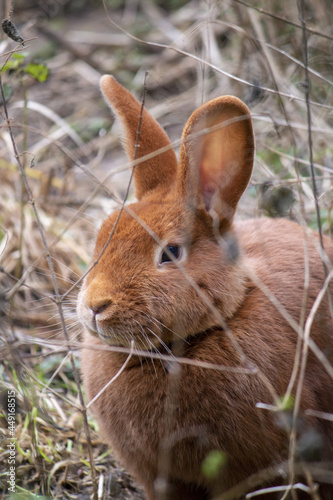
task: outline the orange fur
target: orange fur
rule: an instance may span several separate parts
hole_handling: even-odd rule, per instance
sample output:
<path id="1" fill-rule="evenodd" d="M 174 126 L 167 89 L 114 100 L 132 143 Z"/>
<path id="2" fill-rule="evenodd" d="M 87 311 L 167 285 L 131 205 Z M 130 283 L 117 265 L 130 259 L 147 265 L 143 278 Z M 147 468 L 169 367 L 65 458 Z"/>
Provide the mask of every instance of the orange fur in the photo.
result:
<path id="1" fill-rule="evenodd" d="M 132 212 L 123 212 L 109 244 L 104 248 L 118 215 L 110 215 L 103 223 L 96 242 L 95 257 L 99 259 L 86 278 L 79 296 L 78 312 L 85 328 L 82 356 L 82 372 L 88 398 L 92 398 L 118 373 L 127 356 L 105 349 L 105 344 L 130 347 L 133 340 L 136 348 L 167 353 L 172 341 L 183 339 L 181 354 L 188 360 L 212 363 L 230 369 L 224 371 L 212 370 L 191 364 L 180 365 L 178 376 L 166 363 L 134 355 L 122 373 L 100 396 L 92 406 L 104 437 L 124 465 L 145 488 L 148 499 L 167 498 L 171 500 L 212 498 L 267 467 L 278 466 L 288 459 L 288 412 L 274 412 L 257 408 L 257 403 L 276 404 L 268 385 L 282 398 L 287 389 L 295 356 L 297 334 L 273 303 L 250 278 L 248 270 L 260 279 L 297 323 L 301 319 L 305 272 L 304 231 L 296 223 L 280 219 L 261 219 L 239 222 L 232 220 L 238 201 L 248 182 L 252 170 L 254 143 L 250 116 L 245 104 L 229 95 L 211 101 L 195 112 L 185 126 L 178 168 L 172 153 L 159 156 L 136 167 L 135 180 L 139 201 L 129 207 Z M 302 393 L 299 439 L 311 432 L 317 436 L 321 460 L 333 459 L 333 424 L 325 420 L 307 416 L 306 409 L 333 413 L 332 379 L 310 350 Z M 128 141 L 127 152 L 133 160 L 140 104 L 109 76 L 102 78 L 102 90 L 113 110 L 123 123 Z M 310 337 L 333 363 L 332 320 L 326 295 L 315 316 Z M 306 318 L 325 280 L 322 263 L 317 251 L 318 235 L 308 235 L 310 280 L 306 304 Z M 165 134 L 145 110 L 140 138 L 141 156 L 168 144 Z M 224 451 L 228 461 L 216 477 L 210 479 L 202 472 L 202 464 L 208 453 L 215 450 Z M 161 264 L 159 242 L 166 246 L 179 246 L 182 251 L 180 261 Z M 162 475 L 168 484 L 167 492 L 158 496 L 158 480 Z M 333 488 L 322 484 L 322 498 L 333 499 Z M 325 248 L 329 258 L 333 259 L 333 244 L 325 237 Z M 199 131 L 213 126 L 213 132 L 201 136 Z M 156 238 L 149 234 L 139 221 L 149 226 Z M 281 481 L 275 477 L 268 485 Z"/>
<path id="2" fill-rule="evenodd" d="M 124 145 L 127 153 L 131 160 L 134 160 L 137 132 L 139 127 L 141 108 L 141 104 L 111 76 L 106 75 L 101 78 L 101 88 L 108 102 L 112 109 L 117 110 L 116 117 L 120 122 L 124 130 Z M 138 176 L 134 173 L 136 196 L 139 200 L 146 191 L 154 188 L 163 184 L 169 187 L 170 178 L 174 176 L 177 168 L 177 161 L 176 156 L 173 150 L 169 150 L 156 156 L 145 162 L 139 167 L 145 174 Z M 161 148 L 170 145 L 170 141 L 164 131 L 144 108 L 142 116 L 141 132 L 139 136 L 136 158 L 138 159 Z M 162 172 L 158 167 L 161 161 L 166 164 Z M 153 135 L 150 134 L 153 129 Z"/>

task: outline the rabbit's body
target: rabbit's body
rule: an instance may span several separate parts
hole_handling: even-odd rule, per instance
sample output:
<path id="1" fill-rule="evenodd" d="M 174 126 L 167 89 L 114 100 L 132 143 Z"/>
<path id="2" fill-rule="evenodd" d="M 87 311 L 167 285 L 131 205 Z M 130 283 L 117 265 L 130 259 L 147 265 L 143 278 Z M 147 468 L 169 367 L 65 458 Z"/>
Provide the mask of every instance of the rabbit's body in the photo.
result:
<path id="1" fill-rule="evenodd" d="M 156 498 L 154 490 L 161 490 L 162 480 L 169 481 L 169 492 L 160 498 L 179 499 L 209 499 L 269 467 L 274 468 L 258 479 L 254 486 L 279 484 L 280 466 L 288 474 L 287 461 L 292 412 L 275 412 L 270 408 L 258 408 L 257 403 L 276 405 L 275 396 L 282 398 L 287 390 L 294 364 L 298 339 L 294 326 L 308 320 L 310 311 L 325 282 L 324 268 L 320 258 L 318 237 L 290 221 L 261 219 L 233 223 L 232 219 L 238 200 L 248 181 L 252 165 L 253 145 L 246 108 L 237 101 L 237 115 L 248 120 L 231 126 L 234 134 L 223 133 L 221 139 L 246 145 L 239 154 L 223 149 L 223 156 L 231 156 L 232 172 L 227 161 L 223 179 L 215 168 L 219 160 L 221 135 L 219 131 L 201 146 L 204 158 L 212 161 L 212 173 L 204 160 L 199 179 L 183 166 L 194 161 L 198 152 L 194 140 L 180 152 L 180 174 L 171 151 L 163 153 L 160 167 L 165 177 L 160 187 L 155 163 L 145 162 L 145 175 L 135 171 L 138 201 L 121 214 L 113 214 L 105 220 L 98 235 L 95 252 L 95 263 L 87 277 L 80 294 L 78 311 L 86 328 L 82 353 L 82 371 L 88 399 L 95 397 L 122 368 L 128 355 L 109 350 L 107 345 L 130 347 L 132 339 L 137 349 L 167 353 L 175 339 L 178 352 L 192 364 L 173 363 L 134 354 L 120 375 L 104 390 L 92 405 L 105 439 L 125 466 L 145 488 L 149 500 Z M 333 413 L 332 378 L 312 349 L 318 349 L 332 365 L 333 359 L 332 319 L 326 292 L 311 324 L 311 343 L 302 389 L 298 443 L 314 435 L 314 445 L 307 450 L 315 459 L 333 460 L 333 422 L 306 415 L 306 410 Z M 136 126 L 134 98 L 109 77 L 104 77 L 104 92 L 124 124 L 131 147 Z M 206 127 L 197 125 L 203 117 L 207 127 L 216 125 L 220 103 L 213 102 L 210 108 L 200 109 L 187 126 L 184 137 Z M 208 478 L 201 467 L 206 456 L 217 450 L 225 453 L 227 462 L 213 478 Z M 149 116 L 144 114 L 148 127 L 142 131 L 143 142 L 151 137 L 152 126 L 155 138 L 140 156 L 166 144 L 166 138 Z M 333 260 L 333 244 L 325 237 L 324 244 L 327 256 Z M 235 116 L 233 105 L 226 98 L 227 118 Z M 195 362 L 215 364 L 221 369 L 206 368 Z M 133 114 L 127 122 L 126 110 L 134 107 Z M 240 489 L 239 495 L 251 489 L 249 484 Z M 325 493 L 328 500 L 333 498 L 332 489 Z M 310 283 L 306 284 L 307 263 Z M 292 393 L 296 392 L 297 378 Z"/>
<path id="2" fill-rule="evenodd" d="M 170 441 L 175 443 L 168 469 L 171 480 L 204 486 L 207 481 L 202 475 L 201 463 L 210 450 L 224 450 L 229 461 L 218 481 L 217 490 L 227 489 L 264 468 L 282 463 L 288 459 L 288 434 L 283 429 L 281 415 L 255 407 L 258 402 L 273 404 L 272 396 L 257 375 L 210 370 L 191 365 L 182 365 L 174 401 L 177 406 L 175 413 L 166 419 L 166 403 L 170 389 L 169 382 L 170 375 L 165 363 L 134 357 L 129 366 L 101 395 L 93 405 L 103 434 L 115 453 L 145 488 L 150 492 L 158 473 L 161 442 L 170 435 Z M 274 290 L 275 296 L 296 320 L 300 317 L 304 284 L 304 252 L 301 227 L 288 221 L 263 219 L 236 223 L 235 230 L 243 249 L 245 259 L 267 287 Z M 268 379 L 277 393 L 282 396 L 286 391 L 294 360 L 297 335 L 288 325 L 276 308 L 257 286 L 247 282 L 242 303 L 227 324 L 250 363 L 254 363 Z M 93 398 L 121 368 L 127 356 L 109 351 L 91 349 L 91 346 L 106 346 L 87 332 L 85 339 L 86 348 L 82 353 L 83 376 L 89 399 Z M 223 329 L 214 329 L 199 333 L 184 345 L 183 357 L 228 367 L 244 367 Z M 333 412 L 333 399 L 330 390 L 332 381 L 316 358 L 311 354 L 308 363 L 306 380 L 303 386 L 302 409 L 319 409 L 325 412 Z M 330 325 L 326 299 L 325 306 L 318 315 L 311 333 L 319 348 L 332 354 L 332 346 L 328 344 L 333 331 L 322 325 Z M 311 244 L 309 255 L 311 274 L 309 304 L 313 301 L 321 289 L 323 281 L 323 269 L 316 250 Z M 314 422 L 312 418 L 308 423 L 329 437 L 327 453 L 333 453 L 333 426 L 322 420 Z M 285 269 L 284 261 L 292 262 L 292 269 Z M 325 239 L 325 244 L 333 251 L 331 243 Z M 281 232 L 285 233 L 285 240 L 280 241 Z M 186 498 L 182 489 L 180 498 Z M 204 498 L 201 489 L 198 498 Z M 174 493 L 169 498 L 179 498 Z"/>

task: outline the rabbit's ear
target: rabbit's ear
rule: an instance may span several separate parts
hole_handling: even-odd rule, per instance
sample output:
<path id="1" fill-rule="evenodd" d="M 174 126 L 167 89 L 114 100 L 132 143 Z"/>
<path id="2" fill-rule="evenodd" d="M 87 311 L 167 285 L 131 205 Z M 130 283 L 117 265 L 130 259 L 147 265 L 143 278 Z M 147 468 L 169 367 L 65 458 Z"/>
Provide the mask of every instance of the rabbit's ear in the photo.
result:
<path id="1" fill-rule="evenodd" d="M 232 219 L 239 200 L 249 181 L 252 172 L 254 153 L 254 139 L 250 112 L 244 103 L 234 96 L 223 96 L 212 100 L 197 109 L 190 117 L 184 129 L 180 154 L 180 163 L 179 168 L 181 196 L 185 198 L 186 202 L 198 206 L 204 204 L 207 211 L 214 210 L 220 219 Z"/>
<path id="2" fill-rule="evenodd" d="M 129 159 L 132 161 L 135 159 L 135 149 L 137 150 L 136 155 L 136 159 L 140 158 L 146 155 L 166 146 L 170 146 L 170 149 L 163 153 L 158 153 L 147 161 L 139 164 L 135 167 L 134 176 L 135 192 L 137 199 L 141 199 L 146 193 L 156 188 L 170 188 L 170 184 L 172 184 L 176 177 L 177 165 L 177 160 L 169 139 L 167 135 L 151 115 L 144 108 L 141 117 L 141 125 L 139 126 L 141 110 L 141 105 L 134 96 L 111 76 L 106 75 L 101 78 L 100 84 L 103 95 L 117 119 L 119 119 L 123 129 L 124 146 Z M 138 141 L 138 148 L 135 147 Z"/>

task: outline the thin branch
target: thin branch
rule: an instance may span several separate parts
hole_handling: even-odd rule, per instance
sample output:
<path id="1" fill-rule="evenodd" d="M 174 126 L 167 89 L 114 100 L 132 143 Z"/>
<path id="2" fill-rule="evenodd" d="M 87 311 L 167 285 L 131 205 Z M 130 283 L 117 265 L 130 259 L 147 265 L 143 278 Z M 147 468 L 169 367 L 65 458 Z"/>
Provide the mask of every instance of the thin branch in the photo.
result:
<path id="1" fill-rule="evenodd" d="M 298 6 L 300 14 L 300 18 L 302 27 L 302 41 L 304 64 L 304 71 L 305 75 L 304 88 L 305 97 L 307 113 L 308 136 L 309 154 L 310 169 L 312 178 L 312 183 L 318 229 L 321 247 L 324 248 L 320 210 L 318 199 L 318 192 L 316 184 L 316 176 L 314 168 L 313 157 L 312 123 L 311 116 L 311 103 L 310 99 L 311 83 L 308 65 L 308 52 L 306 28 L 306 23 L 304 9 L 304 0 L 298 0 Z"/>
<path id="2" fill-rule="evenodd" d="M 235 2 L 242 5 L 246 6 L 247 8 L 255 10 L 260 13 L 279 21 L 281 21 L 297 28 L 303 29 L 303 26 L 291 21 L 284 17 L 267 11 L 266 10 L 247 3 L 242 0 L 232 0 Z M 333 37 L 322 32 L 320 32 L 311 28 L 305 27 L 305 31 L 313 35 L 327 39 L 333 41 Z"/>
<path id="3" fill-rule="evenodd" d="M 277 95 L 288 99 L 305 102 L 304 98 L 300 97 L 273 89 L 259 85 L 235 76 L 235 75 L 224 70 L 200 57 L 189 52 L 171 45 L 156 42 L 146 41 L 130 33 L 114 21 L 110 16 L 105 0 L 103 0 L 103 5 L 109 22 L 115 27 L 133 40 L 141 44 L 154 47 L 158 47 L 164 49 L 171 50 L 177 53 L 193 59 L 201 64 L 210 68 L 217 72 L 226 76 L 232 80 L 236 81 L 250 87 L 256 88 L 271 94 Z M 331 110 L 331 106 L 312 101 L 310 101 L 310 104 L 318 107 Z"/>
<path id="4" fill-rule="evenodd" d="M 126 367 L 133 355 L 134 349 L 134 342 L 132 339 L 131 344 L 131 350 L 128 356 L 123 364 L 119 370 L 102 388 L 89 402 L 86 406 L 88 408 L 93 404 L 108 387 L 118 378 L 125 369 Z"/>

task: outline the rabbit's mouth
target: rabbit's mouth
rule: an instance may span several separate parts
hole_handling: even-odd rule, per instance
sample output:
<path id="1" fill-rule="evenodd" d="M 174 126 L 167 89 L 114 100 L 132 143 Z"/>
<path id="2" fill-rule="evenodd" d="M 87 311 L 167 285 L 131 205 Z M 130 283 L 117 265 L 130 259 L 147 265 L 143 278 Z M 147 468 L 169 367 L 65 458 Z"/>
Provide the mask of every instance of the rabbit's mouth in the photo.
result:
<path id="1" fill-rule="evenodd" d="M 103 343 L 112 346 L 129 348 L 133 347 L 138 350 L 149 351 L 156 351 L 160 349 L 160 346 L 167 346 L 167 344 L 161 339 L 157 333 L 155 333 L 150 329 L 145 330 L 143 327 L 136 331 L 132 328 L 123 326 L 122 328 L 109 327 L 106 329 L 97 327 L 96 330 L 89 329 L 89 331 L 93 336 L 97 336 Z"/>

